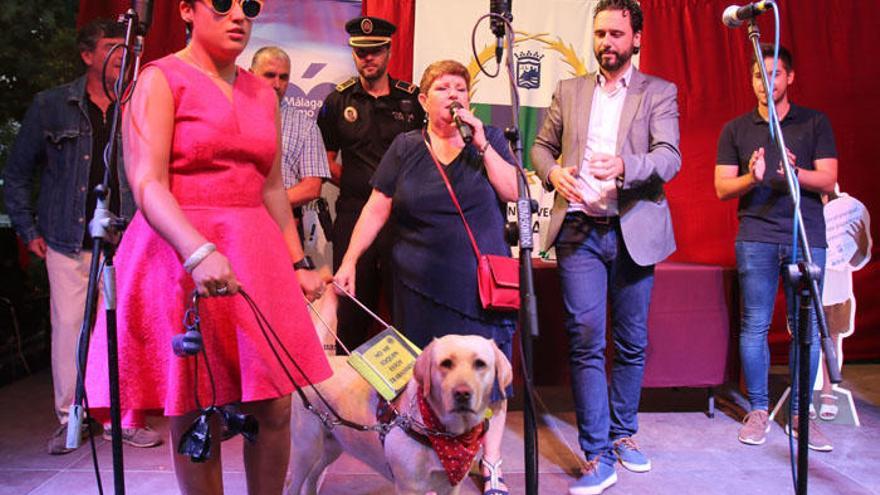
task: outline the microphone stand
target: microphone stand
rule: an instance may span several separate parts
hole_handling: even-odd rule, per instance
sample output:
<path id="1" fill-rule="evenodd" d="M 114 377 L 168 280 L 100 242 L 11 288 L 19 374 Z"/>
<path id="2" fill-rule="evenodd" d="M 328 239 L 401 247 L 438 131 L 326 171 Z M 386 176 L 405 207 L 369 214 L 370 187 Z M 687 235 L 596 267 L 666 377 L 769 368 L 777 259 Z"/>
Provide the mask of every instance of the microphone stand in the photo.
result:
<path id="1" fill-rule="evenodd" d="M 538 491 L 538 468 L 537 429 L 533 392 L 533 339 L 539 336 L 534 281 L 531 262 L 531 255 L 534 245 L 531 227 L 531 216 L 537 209 L 537 205 L 529 196 L 529 191 L 523 166 L 522 149 L 518 125 L 519 121 L 519 95 L 516 87 L 512 48 L 515 41 L 511 12 L 507 10 L 502 13 L 496 12 L 494 2 L 489 13 L 480 17 L 472 30 L 471 41 L 474 57 L 481 72 L 492 78 L 500 74 L 500 64 L 504 44 L 499 41 L 504 36 L 508 49 L 506 63 L 511 99 L 511 125 L 504 132 L 514 156 L 517 178 L 517 231 L 507 233 L 516 235 L 519 243 L 520 307 L 518 319 L 521 341 L 523 379 L 525 388 L 524 401 L 524 461 L 526 477 L 526 494 L 536 495 Z M 487 16 L 492 24 L 492 30 L 498 42 L 495 52 L 499 65 L 498 69 L 493 75 L 486 71 L 476 51 L 475 35 L 477 27 Z M 517 242 L 509 239 L 510 244 Z"/>
<path id="2" fill-rule="evenodd" d="M 809 416 L 807 412 L 812 393 L 809 356 L 812 341 L 811 330 L 810 306 L 814 309 L 820 332 L 821 346 L 825 356 L 826 365 L 830 381 L 836 384 L 842 382 L 832 341 L 827 330 L 827 325 L 818 288 L 818 281 L 821 277 L 822 270 L 813 263 L 802 215 L 799 207 L 797 177 L 789 160 L 781 125 L 774 108 L 769 117 L 783 165 L 788 192 L 795 204 L 798 240 L 805 261 L 788 265 L 785 279 L 798 297 L 798 328 L 792 328 L 793 338 L 797 340 L 797 377 L 799 410 L 798 415 L 798 445 L 796 494 L 803 495 L 807 494 L 808 468 Z M 775 105 L 760 45 L 760 32 L 755 20 L 751 19 L 749 23 L 748 34 L 761 75 L 769 105 Z"/>
<path id="3" fill-rule="evenodd" d="M 511 15 L 507 12 L 503 15 L 491 13 L 489 17 L 503 21 L 505 26 L 505 39 L 508 49 L 505 61 L 510 85 L 511 105 L 511 127 L 506 128 L 504 133 L 514 154 L 517 169 L 517 235 L 519 250 L 520 298 L 519 323 L 521 348 L 523 357 L 524 403 L 524 463 L 526 478 L 526 494 L 536 495 L 538 491 L 538 461 L 537 428 L 534 399 L 532 394 L 533 380 L 533 341 L 539 334 L 533 271 L 531 262 L 534 240 L 532 233 L 532 214 L 537 211 L 537 205 L 530 197 L 522 158 L 523 148 L 520 140 L 519 123 L 520 102 L 516 82 L 512 49 L 515 41 Z"/>
<path id="4" fill-rule="evenodd" d="M 135 10 L 129 9 L 120 19 L 127 25 L 119 76 L 115 83 L 115 106 L 113 110 L 109 138 L 103 155 L 105 167 L 103 182 L 94 189 L 97 199 L 95 210 L 89 225 L 89 233 L 93 240 L 87 295 L 77 353 L 77 384 L 75 401 L 70 410 L 67 438 L 67 448 L 77 448 L 80 444 L 80 430 L 84 417 L 86 402 L 84 381 L 88 359 L 90 335 L 94 324 L 98 289 L 98 270 L 103 261 L 103 282 L 107 345 L 113 468 L 115 494 L 124 495 L 125 491 L 122 439 L 117 333 L 115 268 L 113 264 L 117 242 L 126 225 L 126 220 L 115 215 L 110 209 L 110 168 L 118 165 L 115 159 L 118 153 L 117 138 L 119 132 L 122 98 L 125 87 L 124 79 L 128 68 L 129 48 L 133 44 L 138 18 Z M 135 46 L 135 68 L 139 66 L 142 45 Z M 135 75 L 131 89 L 133 90 L 136 79 Z"/>

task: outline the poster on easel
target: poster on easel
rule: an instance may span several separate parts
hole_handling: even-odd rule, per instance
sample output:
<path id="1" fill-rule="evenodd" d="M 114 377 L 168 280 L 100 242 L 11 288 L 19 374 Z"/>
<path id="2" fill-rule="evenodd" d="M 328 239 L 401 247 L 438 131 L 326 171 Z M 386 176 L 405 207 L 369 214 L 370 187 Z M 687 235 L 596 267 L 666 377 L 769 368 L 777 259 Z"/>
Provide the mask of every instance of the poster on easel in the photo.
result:
<path id="1" fill-rule="evenodd" d="M 824 269 L 822 300 L 829 334 L 834 344 L 838 369 L 842 369 L 843 357 L 843 339 L 855 332 L 855 318 L 856 304 L 852 283 L 852 273 L 864 267 L 870 259 L 872 240 L 870 236 L 870 216 L 863 203 L 845 193 L 841 193 L 835 187 L 835 193 L 825 202 L 824 213 L 826 228 L 826 263 Z M 860 421 L 851 391 L 837 384 L 831 384 L 828 379 L 824 355 L 820 355 L 820 368 L 813 387 L 813 398 L 810 409 L 811 418 L 831 423 L 860 426 Z M 771 422 L 787 402 L 791 390 L 789 386 L 784 392 L 770 415 Z"/>
<path id="2" fill-rule="evenodd" d="M 822 300 L 829 333 L 834 345 L 839 369 L 843 366 L 843 339 L 851 335 L 855 330 L 856 301 L 853 293 L 852 274 L 867 264 L 870 259 L 872 240 L 870 236 L 870 214 L 861 202 L 845 193 L 837 193 L 835 198 L 825 203 L 824 212 L 826 227 L 827 251 Z M 814 391 L 818 391 L 818 397 L 813 397 L 818 419 L 823 421 L 860 426 L 860 422 L 851 391 L 837 384 L 830 384 L 822 358 L 822 372 L 817 375 Z"/>

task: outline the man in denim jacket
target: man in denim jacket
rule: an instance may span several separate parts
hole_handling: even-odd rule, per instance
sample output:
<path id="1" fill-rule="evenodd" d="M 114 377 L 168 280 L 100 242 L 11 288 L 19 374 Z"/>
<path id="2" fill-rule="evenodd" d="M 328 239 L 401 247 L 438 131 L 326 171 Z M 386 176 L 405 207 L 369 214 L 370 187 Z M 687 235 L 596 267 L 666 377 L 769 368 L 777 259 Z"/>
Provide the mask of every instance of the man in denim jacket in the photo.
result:
<path id="1" fill-rule="evenodd" d="M 96 204 L 94 188 L 104 180 L 103 150 L 109 138 L 114 104 L 102 87 L 102 70 L 105 58 L 115 43 L 123 43 L 123 26 L 99 19 L 83 27 L 77 37 L 78 49 L 86 70 L 85 74 L 72 82 L 38 93 L 28 110 L 3 172 L 6 207 L 17 232 L 32 253 L 45 259 L 49 278 L 52 333 L 51 352 L 54 394 L 56 414 L 61 425 L 48 441 L 49 454 L 64 454 L 71 451 L 65 444 L 68 409 L 74 401 L 77 371 L 75 361 L 77 341 L 83 320 L 92 242 L 87 228 Z M 113 212 L 130 218 L 135 210 L 130 190 L 125 180 L 120 153 L 111 163 L 110 207 Z M 159 436 L 129 411 L 124 419 L 126 443 L 138 446 L 151 446 L 161 443 Z M 119 73 L 121 52 L 116 50 L 106 69 L 111 87 Z M 32 199 L 34 178 L 39 173 L 39 193 L 35 215 Z"/>

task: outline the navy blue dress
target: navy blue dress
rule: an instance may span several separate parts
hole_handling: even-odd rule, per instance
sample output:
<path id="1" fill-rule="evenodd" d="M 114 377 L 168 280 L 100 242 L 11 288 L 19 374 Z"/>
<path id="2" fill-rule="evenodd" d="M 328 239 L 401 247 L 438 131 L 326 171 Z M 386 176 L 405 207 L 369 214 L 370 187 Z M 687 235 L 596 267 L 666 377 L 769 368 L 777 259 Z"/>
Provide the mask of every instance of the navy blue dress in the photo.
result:
<path id="1" fill-rule="evenodd" d="M 405 333 L 417 346 L 424 348 L 434 338 L 449 334 L 474 334 L 493 339 L 510 360 L 512 338 L 516 324 L 516 312 L 485 311 L 480 303 L 477 286 L 477 261 L 463 223 L 425 144 L 421 130 L 415 130 L 397 136 L 384 156 L 370 182 L 373 187 L 392 199 L 391 221 L 397 229 L 397 237 L 393 249 L 394 308 L 393 315 L 396 327 Z M 507 255 L 511 252 L 504 238 L 505 206 L 490 183 L 481 157 L 474 145 L 467 145 L 451 163 L 444 168 L 482 253 Z M 501 130 L 487 125 L 485 134 L 493 148 L 509 163 L 513 163 L 513 157 Z"/>

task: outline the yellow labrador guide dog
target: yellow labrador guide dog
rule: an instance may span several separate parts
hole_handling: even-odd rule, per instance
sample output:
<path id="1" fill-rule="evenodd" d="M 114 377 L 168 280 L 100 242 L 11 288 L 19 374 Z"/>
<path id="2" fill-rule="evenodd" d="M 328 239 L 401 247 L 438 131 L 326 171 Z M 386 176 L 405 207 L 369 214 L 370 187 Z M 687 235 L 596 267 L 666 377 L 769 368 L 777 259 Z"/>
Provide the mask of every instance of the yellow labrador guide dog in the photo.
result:
<path id="1" fill-rule="evenodd" d="M 437 453 L 424 439 L 443 429 L 446 436 L 469 435 L 484 427 L 487 410 L 498 405 L 489 402 L 496 379 L 502 390 L 512 382 L 512 370 L 509 361 L 491 340 L 474 335 L 448 335 L 429 343 L 416 362 L 412 379 L 394 404 L 401 417 L 412 421 L 413 429 L 395 424 L 381 440 L 377 431 L 366 432 L 342 426 L 328 428 L 317 415 L 311 412 L 294 396 L 292 408 L 292 438 L 290 495 L 316 494 L 321 474 L 345 451 L 368 465 L 393 482 L 397 494 L 458 494 L 460 483 L 453 485 Z M 340 356 L 329 358 L 335 374 L 316 387 L 342 418 L 364 425 L 376 425 L 381 396 Z M 420 392 L 424 407 L 428 407 L 441 428 L 425 428 L 432 418 L 424 418 L 419 407 Z M 315 407 L 325 412 L 325 408 L 312 389 L 305 389 L 306 394 Z"/>

